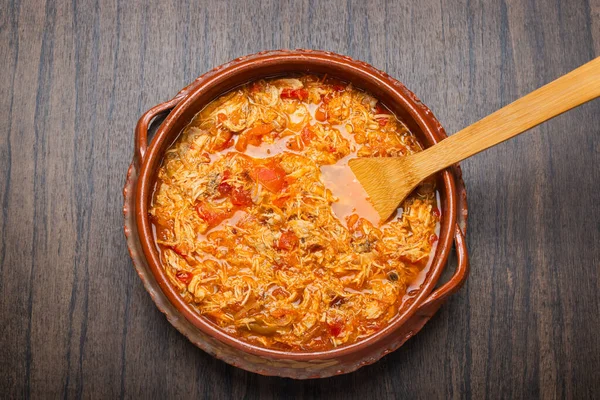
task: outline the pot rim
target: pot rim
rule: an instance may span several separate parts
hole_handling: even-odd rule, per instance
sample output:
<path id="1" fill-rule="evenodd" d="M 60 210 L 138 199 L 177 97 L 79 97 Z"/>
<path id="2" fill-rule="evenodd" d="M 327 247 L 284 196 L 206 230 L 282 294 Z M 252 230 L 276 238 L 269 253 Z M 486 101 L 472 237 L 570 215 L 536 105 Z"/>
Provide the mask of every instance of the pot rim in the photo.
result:
<path id="1" fill-rule="evenodd" d="M 445 190 L 446 211 L 441 216 L 445 219 L 436 251 L 426 276 L 411 304 L 402 308 L 402 313 L 397 315 L 381 330 L 358 342 L 325 351 L 297 352 L 269 349 L 251 344 L 226 333 L 187 304 L 168 281 L 157 251 L 148 214 L 149 198 L 153 190 L 155 181 L 150 165 L 158 158 L 162 159 L 160 148 L 166 140 L 172 142 L 181 132 L 172 133 L 171 129 L 178 119 L 211 88 L 249 70 L 270 65 L 283 65 L 301 62 L 307 65 L 331 66 L 369 81 L 394 98 L 395 104 L 387 104 L 393 108 L 402 109 L 410 115 L 426 137 L 434 144 L 447 137 L 444 130 L 428 108 L 400 82 L 366 63 L 334 53 L 314 50 L 275 50 L 238 58 L 203 75 L 181 91 L 173 100 L 162 104 L 174 108 L 159 127 L 146 151 L 144 143 L 137 141 L 136 150 L 141 166 L 135 192 L 135 219 L 144 255 L 155 278 L 164 294 L 185 318 L 200 330 L 225 344 L 245 352 L 266 358 L 302 361 L 329 360 L 355 353 L 374 345 L 391 335 L 413 316 L 432 291 L 445 267 L 452 245 L 454 228 L 457 218 L 457 197 L 455 177 L 448 169 L 438 174 Z M 146 140 L 145 134 L 135 139 Z M 204 105 L 208 104 L 214 97 L 205 100 Z M 225 92 L 239 85 L 231 85 Z M 145 113 L 141 120 L 149 114 Z"/>

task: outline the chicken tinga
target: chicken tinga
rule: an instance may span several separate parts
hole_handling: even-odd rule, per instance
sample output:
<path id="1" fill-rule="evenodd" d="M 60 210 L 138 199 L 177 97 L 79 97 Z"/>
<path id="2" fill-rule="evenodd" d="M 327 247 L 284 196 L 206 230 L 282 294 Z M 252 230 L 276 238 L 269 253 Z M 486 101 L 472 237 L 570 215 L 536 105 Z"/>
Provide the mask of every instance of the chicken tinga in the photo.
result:
<path id="1" fill-rule="evenodd" d="M 320 351 L 356 342 L 382 329 L 398 312 L 411 289 L 423 274 L 438 237 L 440 214 L 433 180 L 422 184 L 401 206 L 394 217 L 381 223 L 365 216 L 375 214 L 367 201 L 359 202 L 356 195 L 343 201 L 324 179 L 326 169 L 337 185 L 353 177 L 347 166 L 348 158 L 371 156 L 400 156 L 420 151 L 421 145 L 405 125 L 372 96 L 340 81 L 307 75 L 296 77 L 261 80 L 248 84 L 218 98 L 198 113 L 167 152 L 160 168 L 150 212 L 165 273 L 187 303 L 230 335 L 267 348 L 296 351 Z"/>

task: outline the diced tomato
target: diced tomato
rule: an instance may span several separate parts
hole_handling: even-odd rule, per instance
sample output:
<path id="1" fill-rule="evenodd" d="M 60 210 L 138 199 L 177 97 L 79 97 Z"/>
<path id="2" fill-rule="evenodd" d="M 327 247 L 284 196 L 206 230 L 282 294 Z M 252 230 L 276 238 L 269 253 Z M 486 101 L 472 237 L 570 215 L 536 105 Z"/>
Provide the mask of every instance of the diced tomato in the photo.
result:
<path id="1" fill-rule="evenodd" d="M 217 113 L 217 118 L 219 122 L 222 122 L 226 120 L 227 118 L 227 116 L 223 113 L 219 113 L 218 115 Z"/>
<path id="2" fill-rule="evenodd" d="M 328 146 L 328 151 L 331 153 L 335 153 L 336 151 L 336 150 L 335 146 L 331 145 Z"/>
<path id="3" fill-rule="evenodd" d="M 218 191 L 220 195 L 225 196 L 229 195 L 232 191 L 232 187 L 229 183 L 225 182 L 230 179 L 231 175 L 231 171 L 227 170 L 223 173 L 222 177 L 221 182 L 217 188 Z"/>
<path id="4" fill-rule="evenodd" d="M 440 208 L 434 207 L 432 211 L 432 213 L 435 217 L 439 218 L 441 215 L 441 213 L 439 209 Z"/>
<path id="5" fill-rule="evenodd" d="M 234 145 L 235 140 L 234 139 L 232 134 L 231 136 L 227 142 L 226 141 L 224 145 L 222 150 L 226 149 Z"/>
<path id="6" fill-rule="evenodd" d="M 342 331 L 343 327 L 343 325 L 339 322 L 335 321 L 337 322 L 332 323 L 328 323 L 329 331 L 331 335 L 335 337 L 339 336 Z"/>
<path id="7" fill-rule="evenodd" d="M 219 151 L 223 150 L 227 148 L 233 144 L 233 134 L 229 131 L 222 131 L 219 135 L 214 138 L 214 141 L 212 146 L 212 150 L 215 151 Z"/>
<path id="8" fill-rule="evenodd" d="M 237 151 L 244 152 L 249 144 L 256 146 L 259 146 L 262 142 L 262 137 L 267 134 L 273 131 L 274 127 L 272 124 L 268 123 L 269 124 L 261 124 L 247 130 L 240 134 L 235 145 Z"/>
<path id="9" fill-rule="evenodd" d="M 252 128 L 245 132 L 248 136 L 261 136 L 269 133 L 273 130 L 274 126 L 270 123 L 266 123 L 268 124 L 260 124 Z"/>
<path id="10" fill-rule="evenodd" d="M 301 137 L 304 144 L 308 144 L 309 143 L 314 139 L 316 138 L 316 136 L 312 130 L 311 131 L 310 126 L 305 126 L 307 127 L 304 127 L 301 133 Z"/>
<path id="11" fill-rule="evenodd" d="M 273 204 L 278 207 L 280 208 L 284 206 L 287 201 L 289 200 L 290 196 L 286 194 L 286 195 L 281 196 L 274 200 L 273 199 Z"/>
<path id="12" fill-rule="evenodd" d="M 176 274 L 177 279 L 183 283 L 188 284 L 189 284 L 193 277 L 193 274 L 189 272 L 185 271 L 178 271 Z"/>
<path id="13" fill-rule="evenodd" d="M 214 227 L 227 218 L 227 213 L 217 210 L 213 208 L 208 204 L 204 202 L 200 202 L 196 207 L 197 212 L 202 219 L 211 227 Z"/>
<path id="14" fill-rule="evenodd" d="M 250 85 L 250 91 L 253 93 L 259 92 L 261 89 L 261 84 L 259 82 L 255 82 Z"/>
<path id="15" fill-rule="evenodd" d="M 285 180 L 286 173 L 279 165 L 274 164 L 270 165 L 260 165 L 255 168 L 252 174 L 253 178 L 261 184 L 267 189 L 272 192 L 276 193 L 282 190 L 287 184 Z"/>
<path id="16" fill-rule="evenodd" d="M 387 123 L 388 122 L 388 118 L 378 118 L 377 120 L 380 127 L 384 127 Z"/>
<path id="17" fill-rule="evenodd" d="M 248 144 L 249 144 L 256 147 L 260 146 L 262 142 L 262 136 L 260 136 L 256 135 L 258 136 L 250 136 L 248 140 Z"/>
<path id="18" fill-rule="evenodd" d="M 231 195 L 231 201 L 233 205 L 238 206 L 247 206 L 252 205 L 252 199 L 249 191 L 243 189 L 239 187 L 236 187 L 233 191 Z"/>
<path id="19" fill-rule="evenodd" d="M 438 241 L 438 236 L 434 233 L 430 235 L 429 240 L 430 244 L 432 244 Z"/>
<path id="20" fill-rule="evenodd" d="M 293 231 L 284 231 L 281 235 L 276 245 L 277 249 L 288 251 L 292 250 L 298 246 L 299 242 L 298 238 Z"/>
<path id="21" fill-rule="evenodd" d="M 247 149 L 248 141 L 248 136 L 243 134 L 241 134 L 240 136 L 239 134 L 237 141 L 235 145 L 236 150 L 240 151 L 238 152 L 243 152 Z"/>
<path id="22" fill-rule="evenodd" d="M 315 119 L 321 122 L 327 121 L 326 120 L 326 114 L 323 108 L 319 107 L 315 112 Z"/>
<path id="23" fill-rule="evenodd" d="M 344 91 L 346 87 L 345 85 L 339 84 L 335 84 L 331 86 L 334 91 Z"/>
<path id="24" fill-rule="evenodd" d="M 309 95 L 308 90 L 301 88 L 302 89 L 298 89 L 284 88 L 280 96 L 283 99 L 297 99 L 301 101 L 307 100 Z"/>
<path id="25" fill-rule="evenodd" d="M 220 183 L 217 189 L 220 195 L 225 196 L 229 195 L 230 194 L 232 190 L 232 186 L 229 183 L 223 182 L 221 183 Z"/>

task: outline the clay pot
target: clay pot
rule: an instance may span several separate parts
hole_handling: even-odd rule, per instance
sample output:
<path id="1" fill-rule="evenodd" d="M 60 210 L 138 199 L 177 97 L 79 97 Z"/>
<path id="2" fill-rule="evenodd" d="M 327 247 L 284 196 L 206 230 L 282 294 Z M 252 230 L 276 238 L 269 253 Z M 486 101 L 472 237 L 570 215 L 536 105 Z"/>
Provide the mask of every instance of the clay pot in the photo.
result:
<path id="1" fill-rule="evenodd" d="M 328 351 L 310 352 L 291 352 L 267 349 L 243 341 L 225 333 L 209 320 L 201 316 L 188 305 L 171 285 L 162 267 L 153 236 L 148 211 L 157 171 L 165 151 L 195 114 L 213 99 L 235 87 L 255 79 L 298 72 L 320 74 L 339 78 L 374 95 L 407 124 L 425 146 L 429 146 L 445 138 L 446 133 L 428 108 L 419 101 L 416 96 L 395 79 L 365 63 L 333 53 L 307 50 L 269 51 L 236 59 L 203 75 L 181 91 L 171 100 L 151 108 L 139 119 L 135 132 L 135 151 L 124 190 L 125 233 L 133 263 L 147 290 L 158 307 L 175 327 L 197 346 L 225 362 L 253 372 L 301 379 L 323 377 L 351 372 L 364 365 L 372 363 L 399 347 L 409 338 L 417 333 L 447 299 L 461 287 L 468 274 L 468 259 L 464 236 L 467 212 L 465 189 L 458 165 L 436 175 L 440 195 L 442 218 L 438 245 L 424 281 L 415 295 L 406 302 L 397 315 L 386 327 L 364 340 Z M 456 250 L 457 266 L 451 278 L 439 287 L 435 288 L 446 265 L 454 242 Z M 155 118 L 169 112 L 158 128 L 150 144 L 147 143 L 149 126 Z"/>

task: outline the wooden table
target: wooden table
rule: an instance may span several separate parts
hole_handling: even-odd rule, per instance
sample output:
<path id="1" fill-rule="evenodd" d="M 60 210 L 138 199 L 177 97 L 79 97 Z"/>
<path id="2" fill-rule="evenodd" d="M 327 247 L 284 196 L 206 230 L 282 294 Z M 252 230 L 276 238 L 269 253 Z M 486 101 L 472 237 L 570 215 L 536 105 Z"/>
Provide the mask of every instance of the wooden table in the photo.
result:
<path id="1" fill-rule="evenodd" d="M 600 127 L 600 101 L 590 103 L 463 163 L 470 204 L 468 239 L 472 270 L 467 285 L 404 347 L 375 364 L 346 376 L 305 382 L 258 376 L 230 366 L 197 349 L 172 327 L 154 305 L 131 266 L 122 229 L 122 188 L 133 148 L 133 128 L 142 111 L 169 98 L 198 75 L 237 56 L 274 48 L 313 48 L 331 50 L 366 61 L 400 79 L 430 107 L 449 132 L 454 132 L 600 54 L 600 0 L 420 1 L 261 2 L 205 2 L 163 0 L 150 2 L 114 0 L 79 1 L 3 0 L 0 9 L 0 115 L 3 121 L 0 151 L 0 397 L 271 398 L 275 397 L 360 399 L 398 397 L 600 398 Z"/>

